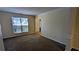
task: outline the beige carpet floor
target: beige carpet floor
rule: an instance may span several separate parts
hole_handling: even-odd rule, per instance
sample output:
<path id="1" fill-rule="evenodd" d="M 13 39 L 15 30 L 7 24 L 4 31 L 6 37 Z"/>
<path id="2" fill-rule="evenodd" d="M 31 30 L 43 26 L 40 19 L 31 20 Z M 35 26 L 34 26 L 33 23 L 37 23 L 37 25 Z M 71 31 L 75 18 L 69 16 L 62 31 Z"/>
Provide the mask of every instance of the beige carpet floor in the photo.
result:
<path id="1" fill-rule="evenodd" d="M 4 39 L 4 44 L 6 52 L 7 51 L 63 51 L 63 49 L 61 47 L 63 45 L 59 44 L 54 41 L 41 36 L 38 34 L 33 34 L 31 35 L 23 36 L 12 38 Z M 60 46 L 58 45 L 62 45 L 61 46 Z"/>

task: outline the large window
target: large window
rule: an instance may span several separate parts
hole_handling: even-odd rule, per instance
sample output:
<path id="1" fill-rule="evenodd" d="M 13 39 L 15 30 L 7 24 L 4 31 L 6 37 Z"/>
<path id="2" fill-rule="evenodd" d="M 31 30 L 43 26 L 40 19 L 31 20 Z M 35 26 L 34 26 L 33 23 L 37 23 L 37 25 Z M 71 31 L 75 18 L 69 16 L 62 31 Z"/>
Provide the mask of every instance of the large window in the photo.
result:
<path id="1" fill-rule="evenodd" d="M 12 17 L 12 20 L 13 32 L 16 33 L 28 32 L 28 18 L 15 17 Z"/>

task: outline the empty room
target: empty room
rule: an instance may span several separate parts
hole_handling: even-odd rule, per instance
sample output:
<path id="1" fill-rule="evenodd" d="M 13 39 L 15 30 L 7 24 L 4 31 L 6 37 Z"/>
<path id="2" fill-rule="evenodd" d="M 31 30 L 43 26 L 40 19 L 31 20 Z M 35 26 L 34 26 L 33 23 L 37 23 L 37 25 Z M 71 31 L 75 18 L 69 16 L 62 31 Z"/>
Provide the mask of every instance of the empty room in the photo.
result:
<path id="1" fill-rule="evenodd" d="M 77 50 L 75 51 L 79 50 L 79 39 L 78 41 L 79 37 L 79 19 L 78 21 L 79 17 L 79 8 L 63 7 L 59 8 L 61 7 L 0 7 L 0 51 L 72 51 Z"/>

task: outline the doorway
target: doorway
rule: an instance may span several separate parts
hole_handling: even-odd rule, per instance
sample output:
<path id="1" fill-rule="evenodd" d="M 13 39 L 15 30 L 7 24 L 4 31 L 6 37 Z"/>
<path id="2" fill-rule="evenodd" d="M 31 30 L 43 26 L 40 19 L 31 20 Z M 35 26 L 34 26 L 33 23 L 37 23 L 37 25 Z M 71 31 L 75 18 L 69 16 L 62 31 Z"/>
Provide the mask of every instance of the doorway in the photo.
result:
<path id="1" fill-rule="evenodd" d="M 41 18 L 39 21 L 40 26 L 39 27 L 39 32 L 41 32 Z"/>

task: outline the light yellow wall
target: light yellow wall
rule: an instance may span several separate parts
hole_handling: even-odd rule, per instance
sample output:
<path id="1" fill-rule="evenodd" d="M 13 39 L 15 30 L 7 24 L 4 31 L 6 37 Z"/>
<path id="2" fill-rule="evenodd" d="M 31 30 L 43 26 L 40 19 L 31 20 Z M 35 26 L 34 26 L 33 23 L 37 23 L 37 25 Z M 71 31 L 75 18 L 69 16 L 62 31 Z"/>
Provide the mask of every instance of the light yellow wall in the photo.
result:
<path id="1" fill-rule="evenodd" d="M 35 32 L 39 32 L 40 23 L 39 22 L 39 16 L 35 16 Z"/>
<path id="2" fill-rule="evenodd" d="M 35 24 L 35 18 L 34 20 L 35 17 L 34 16 L 30 16 L 28 17 L 29 19 L 29 32 L 27 33 L 15 34 L 13 33 L 11 23 L 11 17 L 14 16 L 18 16 L 27 17 L 27 15 L 16 14 L 10 13 L 0 13 L 1 19 L 0 18 L 2 26 L 3 37 L 5 38 L 17 36 L 21 35 L 25 35 L 30 33 L 34 33 L 35 28 L 34 30 L 35 26 L 34 22 Z"/>
<path id="3" fill-rule="evenodd" d="M 76 8 L 75 11 L 75 15 L 74 13 L 75 19 L 73 27 L 73 31 L 71 43 L 71 48 L 74 48 L 79 50 L 79 8 Z"/>
<path id="4" fill-rule="evenodd" d="M 35 31 L 35 16 L 28 16 L 29 22 L 29 33 L 34 33 Z"/>

